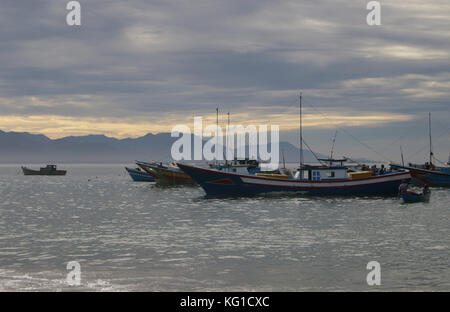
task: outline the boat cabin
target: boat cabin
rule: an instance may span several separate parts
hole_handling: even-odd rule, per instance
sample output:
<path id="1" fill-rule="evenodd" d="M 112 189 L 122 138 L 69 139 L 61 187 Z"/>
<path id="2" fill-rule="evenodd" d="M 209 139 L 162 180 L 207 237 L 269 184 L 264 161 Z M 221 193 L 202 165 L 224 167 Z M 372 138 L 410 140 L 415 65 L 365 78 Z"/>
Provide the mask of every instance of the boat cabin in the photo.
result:
<path id="1" fill-rule="evenodd" d="M 298 180 L 312 181 L 337 180 L 348 179 L 347 167 L 343 166 L 329 166 L 331 167 L 323 166 L 304 166 L 301 168 L 297 169 L 294 178 Z"/>
<path id="2" fill-rule="evenodd" d="M 241 168 L 247 169 L 248 168 L 258 168 L 259 164 L 259 161 L 254 159 L 244 158 L 246 159 L 239 158 L 235 158 L 231 161 L 228 161 L 228 160 L 224 163 L 221 164 L 215 163 L 208 164 L 210 168 L 217 168 L 221 169 L 228 168 L 234 169 Z"/>
<path id="3" fill-rule="evenodd" d="M 348 169 L 343 163 L 347 161 L 347 158 L 339 159 L 334 159 L 331 158 L 327 159 L 320 159 L 318 160 L 327 165 L 316 165 L 318 166 L 303 165 L 298 169 L 294 176 L 295 179 L 303 180 L 308 181 L 317 181 L 336 180 L 349 179 L 348 173 Z"/>

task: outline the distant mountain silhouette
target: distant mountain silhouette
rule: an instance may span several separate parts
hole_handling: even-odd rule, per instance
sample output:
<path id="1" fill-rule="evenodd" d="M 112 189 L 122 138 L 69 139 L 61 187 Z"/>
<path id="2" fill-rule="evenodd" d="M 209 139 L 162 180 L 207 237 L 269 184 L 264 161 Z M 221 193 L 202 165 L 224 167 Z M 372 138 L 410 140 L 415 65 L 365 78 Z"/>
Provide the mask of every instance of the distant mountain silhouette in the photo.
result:
<path id="1" fill-rule="evenodd" d="M 0 162 L 7 163 L 84 163 L 88 162 L 97 163 L 129 163 L 135 160 L 148 160 L 166 161 L 170 159 L 172 143 L 179 138 L 172 138 L 170 133 L 148 134 L 138 138 L 131 138 L 119 139 L 108 137 L 103 135 L 70 136 L 53 140 L 41 134 L 35 134 L 15 132 L 5 132 L 0 130 Z M 286 162 L 297 162 L 299 158 L 299 149 L 288 142 L 280 142 L 280 161 L 282 161 L 281 150 L 284 154 Z M 310 151 L 304 150 L 304 156 L 305 162 L 314 162 L 315 158 Z M 316 153 L 318 157 L 326 157 L 321 154 Z"/>

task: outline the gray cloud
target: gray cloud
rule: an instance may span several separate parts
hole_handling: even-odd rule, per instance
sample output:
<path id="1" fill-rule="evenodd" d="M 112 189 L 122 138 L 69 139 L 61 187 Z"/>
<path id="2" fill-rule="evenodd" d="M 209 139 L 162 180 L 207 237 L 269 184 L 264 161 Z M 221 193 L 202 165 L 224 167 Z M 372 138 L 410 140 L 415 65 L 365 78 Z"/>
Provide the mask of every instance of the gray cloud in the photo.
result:
<path id="1" fill-rule="evenodd" d="M 65 24 L 66 0 L 3 1 L 0 6 L 0 108 L 3 115 L 53 114 L 70 116 L 127 117 L 168 113 L 190 115 L 194 112 L 211 112 L 217 106 L 227 110 L 244 111 L 265 107 L 268 112 L 286 112 L 295 102 L 295 93 L 302 89 L 306 99 L 324 112 L 331 110 L 343 113 L 360 112 L 408 113 L 420 118 L 432 110 L 438 121 L 444 123 L 449 120 L 450 72 L 450 5 L 447 0 L 382 2 L 382 27 L 369 27 L 366 23 L 366 1 L 259 1 L 180 0 L 82 1 L 82 27 L 70 27 Z M 30 96 L 39 100 L 31 104 Z"/>

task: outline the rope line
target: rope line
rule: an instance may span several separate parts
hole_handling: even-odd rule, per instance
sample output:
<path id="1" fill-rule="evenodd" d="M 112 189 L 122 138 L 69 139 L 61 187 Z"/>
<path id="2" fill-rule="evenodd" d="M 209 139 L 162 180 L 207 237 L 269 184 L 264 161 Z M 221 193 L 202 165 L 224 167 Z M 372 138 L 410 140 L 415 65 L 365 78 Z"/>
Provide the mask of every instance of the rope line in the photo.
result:
<path id="1" fill-rule="evenodd" d="M 412 156 L 408 156 L 411 158 L 415 157 L 416 155 L 422 152 L 427 148 L 430 146 L 426 145 L 424 146 L 414 153 L 413 152 Z M 434 138 L 435 141 L 440 139 L 441 137 L 445 135 L 450 131 L 450 126 L 449 128 L 445 130 L 442 134 L 437 137 Z M 437 159 L 434 157 L 433 157 L 433 158 Z"/>
<path id="2" fill-rule="evenodd" d="M 324 117 L 326 119 L 331 122 L 336 129 L 340 130 L 348 135 L 357 142 L 376 154 L 389 162 L 392 162 L 392 160 L 377 151 L 368 145 L 361 141 L 347 130 L 336 125 L 336 123 L 330 119 L 323 113 L 316 108 L 310 103 L 305 103 L 309 106 Z"/>

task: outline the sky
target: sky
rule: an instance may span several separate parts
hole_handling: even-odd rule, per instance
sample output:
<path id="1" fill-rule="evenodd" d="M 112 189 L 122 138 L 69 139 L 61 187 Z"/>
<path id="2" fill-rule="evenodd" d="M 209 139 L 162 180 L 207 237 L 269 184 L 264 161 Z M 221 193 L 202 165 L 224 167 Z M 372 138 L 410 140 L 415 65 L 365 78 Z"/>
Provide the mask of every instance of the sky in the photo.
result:
<path id="1" fill-rule="evenodd" d="M 433 142 L 436 158 L 447 162 L 450 151 L 450 0 L 399 0 L 381 1 L 381 26 L 369 26 L 366 21 L 368 0 L 314 0 L 309 1 L 245 0 L 81 0 L 81 26 L 67 26 L 67 0 L 1 0 L 0 5 L 0 130 L 41 133 L 53 139 L 71 135 L 102 134 L 119 138 L 143 136 L 147 133 L 169 132 L 177 124 L 192 125 L 194 116 L 202 116 L 205 123 L 215 123 L 216 106 L 220 111 L 220 122 L 225 125 L 226 113 L 230 111 L 232 124 L 280 125 L 281 139 L 298 145 L 298 93 L 302 92 L 304 137 L 309 146 L 324 155 L 330 152 L 333 136 L 337 130 L 335 155 L 397 162 L 400 158 L 400 144 L 408 161 L 425 161 L 428 153 L 428 112 L 432 114 Z"/>

